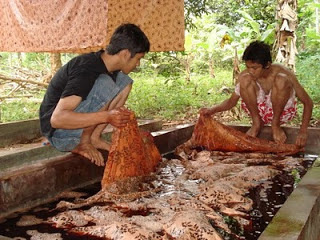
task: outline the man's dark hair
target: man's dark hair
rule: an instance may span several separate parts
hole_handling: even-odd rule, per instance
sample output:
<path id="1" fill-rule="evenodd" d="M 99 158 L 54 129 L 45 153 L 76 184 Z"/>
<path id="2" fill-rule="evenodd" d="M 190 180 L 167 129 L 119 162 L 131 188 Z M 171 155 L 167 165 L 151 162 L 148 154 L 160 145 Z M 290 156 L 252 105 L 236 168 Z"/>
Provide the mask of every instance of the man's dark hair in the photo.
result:
<path id="1" fill-rule="evenodd" d="M 253 62 L 261 64 L 264 68 L 270 63 L 272 62 L 272 59 L 270 50 L 270 46 L 261 41 L 255 41 L 251 43 L 250 44 L 245 50 L 242 59 L 244 61 L 253 61 Z"/>
<path id="2" fill-rule="evenodd" d="M 134 24 L 127 23 L 119 26 L 115 31 L 112 36 L 109 44 L 106 48 L 107 53 L 111 55 L 114 55 L 124 49 L 128 49 L 131 53 L 131 57 L 133 57 L 138 53 L 145 53 L 149 52 L 150 48 L 150 43 L 147 37 L 144 33 L 139 27 Z"/>

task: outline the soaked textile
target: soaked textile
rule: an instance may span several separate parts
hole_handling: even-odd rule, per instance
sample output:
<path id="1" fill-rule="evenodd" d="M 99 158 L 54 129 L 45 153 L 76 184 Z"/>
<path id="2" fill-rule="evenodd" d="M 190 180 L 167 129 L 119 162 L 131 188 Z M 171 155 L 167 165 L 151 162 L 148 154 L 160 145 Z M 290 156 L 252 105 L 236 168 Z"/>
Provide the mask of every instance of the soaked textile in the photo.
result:
<path id="1" fill-rule="evenodd" d="M 219 122 L 214 120 L 211 116 L 200 115 L 200 116 L 195 126 L 191 139 L 177 148 L 178 154 L 182 151 L 188 152 L 194 148 L 204 148 L 211 151 L 221 151 L 244 152 L 252 152 L 271 153 L 275 153 L 279 155 L 292 155 L 300 151 L 304 151 L 304 149 L 297 146 L 298 145 L 292 144 L 276 143 L 276 142 L 258 138 L 250 136 L 245 133 L 223 124 Z"/>
<path id="2" fill-rule="evenodd" d="M 169 0 L 97 0 L 93 1 L 85 0 L 80 1 L 76 0 L 58 0 L 54 1 L 46 0 L 38 0 L 34 1 L 26 0 L 0 0 L 0 26 L 1 30 L 0 41 L 0 51 L 9 52 L 88 52 L 98 50 L 105 47 L 116 27 L 125 22 L 130 22 L 139 25 L 149 38 L 151 45 L 151 51 L 155 51 L 184 50 L 184 2 L 180 0 L 173 1 Z"/>
<path id="3" fill-rule="evenodd" d="M 112 182 L 125 180 L 131 177 L 142 176 L 147 175 L 154 171 L 156 167 L 161 160 L 161 156 L 157 148 L 153 142 L 153 136 L 148 132 L 146 132 L 139 129 L 138 124 L 133 112 L 131 111 L 130 120 L 126 126 L 122 128 L 116 128 L 113 133 L 112 138 L 112 143 L 101 184 L 103 189 L 107 189 Z"/>

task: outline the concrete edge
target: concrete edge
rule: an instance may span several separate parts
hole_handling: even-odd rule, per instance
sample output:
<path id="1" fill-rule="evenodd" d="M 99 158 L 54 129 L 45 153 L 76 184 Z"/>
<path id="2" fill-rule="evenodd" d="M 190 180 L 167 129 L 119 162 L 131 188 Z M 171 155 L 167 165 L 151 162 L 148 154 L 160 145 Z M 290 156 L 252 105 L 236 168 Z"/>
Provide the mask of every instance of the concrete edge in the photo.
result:
<path id="1" fill-rule="evenodd" d="M 31 119 L 33 120 L 17 121 L 18 122 L 2 123 L 0 125 L 0 147 L 4 147 L 10 145 L 18 143 L 26 143 L 41 137 L 41 135 L 39 127 L 40 126 L 39 119 Z"/>
<path id="2" fill-rule="evenodd" d="M 13 151 L 8 152 L 8 154 L 4 153 L 0 156 L 0 178 L 2 173 L 8 169 L 16 167 L 17 165 L 21 166 L 25 166 L 35 161 L 40 161 L 44 159 L 48 159 L 53 157 L 62 156 L 67 153 L 57 151 L 56 149 L 49 145 L 45 146 L 39 144 L 30 148 L 23 148 L 25 147 L 18 148 Z M 143 120 L 138 122 L 139 128 L 152 132 L 157 131 L 162 129 L 162 121 L 156 120 Z M 103 138 L 107 140 L 111 140 L 112 130 L 111 128 L 107 128 L 103 133 Z"/>

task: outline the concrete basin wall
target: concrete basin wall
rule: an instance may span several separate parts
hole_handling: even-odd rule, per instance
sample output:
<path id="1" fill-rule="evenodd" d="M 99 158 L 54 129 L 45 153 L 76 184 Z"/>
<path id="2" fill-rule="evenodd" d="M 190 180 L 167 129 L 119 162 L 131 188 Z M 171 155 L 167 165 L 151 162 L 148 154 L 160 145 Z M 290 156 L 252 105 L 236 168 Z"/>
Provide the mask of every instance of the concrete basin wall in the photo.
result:
<path id="1" fill-rule="evenodd" d="M 47 202 L 54 198 L 60 193 L 64 191 L 89 185 L 94 183 L 100 181 L 105 167 L 99 167 L 93 164 L 88 160 L 78 155 L 67 153 L 63 153 L 58 151 L 51 146 L 42 146 L 40 142 L 37 145 L 29 144 L 14 149 L 14 151 L 10 150 L 2 149 L 0 157 L 0 219 L 11 214 L 11 213 L 39 205 Z M 150 120 L 139 121 L 139 128 L 153 132 L 162 129 L 162 121 Z M 111 129 L 106 129 L 103 134 L 103 138 L 110 139 L 112 131 Z M 107 158 L 107 153 L 104 153 L 104 157 Z"/>
<path id="2" fill-rule="evenodd" d="M 9 123 L 1 123 L 0 126 L 0 147 L 4 147 L 13 144 L 20 143 L 24 143 L 32 141 L 34 139 L 41 137 L 40 129 L 39 126 L 40 126 L 39 119 L 35 119 L 33 120 L 20 121 Z"/>

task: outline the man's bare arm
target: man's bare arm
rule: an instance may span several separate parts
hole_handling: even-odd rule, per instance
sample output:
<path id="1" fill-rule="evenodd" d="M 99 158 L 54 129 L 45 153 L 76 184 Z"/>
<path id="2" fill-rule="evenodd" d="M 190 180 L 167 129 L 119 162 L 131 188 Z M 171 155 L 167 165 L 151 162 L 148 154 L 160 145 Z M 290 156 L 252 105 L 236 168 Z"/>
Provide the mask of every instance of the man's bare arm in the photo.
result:
<path id="1" fill-rule="evenodd" d="M 52 127 L 57 128 L 70 129 L 85 128 L 96 125 L 104 123 L 109 123 L 116 127 L 120 127 L 125 125 L 129 120 L 130 115 L 127 111 L 120 109 L 116 109 L 109 111 L 101 111 L 89 113 L 83 113 L 73 112 L 80 103 L 82 99 L 78 96 L 72 95 L 72 96 L 61 98 L 58 103 L 52 115 L 51 120 Z"/>
<path id="2" fill-rule="evenodd" d="M 292 80 L 293 86 L 295 90 L 297 98 L 301 101 L 304 106 L 303 111 L 302 120 L 299 133 L 296 140 L 296 144 L 300 146 L 305 146 L 307 139 L 307 130 L 312 115 L 313 105 L 313 101 L 305 90 L 300 84 L 295 76 L 290 80 Z"/>
<path id="3" fill-rule="evenodd" d="M 229 98 L 218 104 L 213 106 L 214 107 L 208 108 L 202 108 L 200 111 L 201 114 L 210 115 L 215 114 L 215 113 L 229 110 L 235 106 L 236 106 L 237 103 L 240 97 L 235 93 L 232 93 L 232 94 Z"/>

